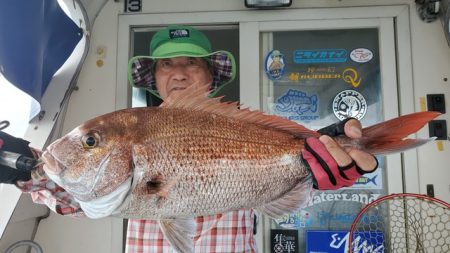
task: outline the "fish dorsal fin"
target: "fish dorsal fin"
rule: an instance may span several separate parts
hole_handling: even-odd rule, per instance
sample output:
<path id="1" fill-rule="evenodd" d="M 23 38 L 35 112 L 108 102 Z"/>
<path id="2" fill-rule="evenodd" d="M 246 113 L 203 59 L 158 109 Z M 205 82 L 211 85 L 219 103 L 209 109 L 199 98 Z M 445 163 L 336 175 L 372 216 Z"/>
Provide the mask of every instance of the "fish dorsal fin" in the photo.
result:
<path id="1" fill-rule="evenodd" d="M 207 96 L 210 94 L 209 85 L 204 85 L 200 87 L 195 87 L 191 85 L 182 92 L 175 93 L 168 97 L 160 106 L 164 108 L 176 108 L 197 111 L 202 111 L 224 116 L 242 121 L 280 130 L 287 132 L 299 137 L 319 137 L 320 134 L 301 125 L 281 117 L 274 115 L 267 115 L 260 111 L 255 110 L 253 111 L 248 108 L 239 109 L 239 103 L 235 102 L 221 102 L 222 97 L 211 98 Z"/>
<path id="2" fill-rule="evenodd" d="M 309 180 L 310 183 L 302 181 L 298 183 L 295 187 L 285 194 L 279 198 L 275 200 L 257 208 L 261 212 L 266 215 L 274 219 L 276 219 L 299 210 L 307 204 L 311 197 L 312 191 L 312 180 Z"/>
<path id="3" fill-rule="evenodd" d="M 174 219 L 172 220 L 160 220 L 159 223 L 161 229 L 164 235 L 170 243 L 175 250 L 180 253 L 189 253 L 194 252 L 194 247 L 195 223 L 195 219 Z"/>

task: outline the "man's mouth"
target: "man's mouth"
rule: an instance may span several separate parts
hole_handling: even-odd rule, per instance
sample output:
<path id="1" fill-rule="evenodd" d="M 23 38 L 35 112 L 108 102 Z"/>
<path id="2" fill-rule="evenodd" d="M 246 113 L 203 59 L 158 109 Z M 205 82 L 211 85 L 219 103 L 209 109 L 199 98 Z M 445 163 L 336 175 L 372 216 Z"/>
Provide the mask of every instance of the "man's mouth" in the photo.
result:
<path id="1" fill-rule="evenodd" d="M 171 91 L 175 91 L 184 90 L 187 88 L 185 87 L 175 87 L 171 89 Z"/>
<path id="2" fill-rule="evenodd" d="M 177 93 L 186 89 L 186 87 L 172 87 L 174 88 L 170 88 L 168 91 L 168 95 L 172 94 L 173 93 Z"/>

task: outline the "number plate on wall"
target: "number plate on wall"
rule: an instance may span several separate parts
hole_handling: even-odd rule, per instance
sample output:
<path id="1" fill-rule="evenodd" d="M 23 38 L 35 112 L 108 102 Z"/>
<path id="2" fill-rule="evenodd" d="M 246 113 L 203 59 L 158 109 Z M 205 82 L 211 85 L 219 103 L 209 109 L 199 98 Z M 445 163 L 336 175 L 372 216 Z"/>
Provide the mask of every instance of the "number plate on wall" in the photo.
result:
<path id="1" fill-rule="evenodd" d="M 124 3 L 125 3 L 124 10 L 126 12 L 141 12 L 142 10 L 142 0 L 125 0 Z"/>

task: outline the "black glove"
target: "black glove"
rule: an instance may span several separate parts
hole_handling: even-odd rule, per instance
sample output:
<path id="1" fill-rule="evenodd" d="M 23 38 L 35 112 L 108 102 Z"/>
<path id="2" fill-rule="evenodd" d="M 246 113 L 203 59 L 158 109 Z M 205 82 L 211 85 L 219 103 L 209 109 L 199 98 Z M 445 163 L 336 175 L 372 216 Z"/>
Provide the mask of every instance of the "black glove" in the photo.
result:
<path id="1" fill-rule="evenodd" d="M 345 132 L 344 127 L 347 122 L 352 119 L 355 119 L 353 118 L 347 118 L 342 121 L 332 124 L 326 127 L 322 128 L 317 131 L 318 132 L 321 134 L 330 136 L 331 137 L 335 137 L 341 135 L 345 135 Z"/>
<path id="2" fill-rule="evenodd" d="M 0 130 L 0 151 L 7 151 L 17 153 L 24 155 L 28 157 L 34 157 L 32 152 L 28 145 L 30 145 L 28 141 L 12 136 Z M 5 166 L 0 164 L 0 183 L 14 184 L 18 181 L 27 181 L 31 179 L 31 172 L 29 171 L 16 169 Z"/>

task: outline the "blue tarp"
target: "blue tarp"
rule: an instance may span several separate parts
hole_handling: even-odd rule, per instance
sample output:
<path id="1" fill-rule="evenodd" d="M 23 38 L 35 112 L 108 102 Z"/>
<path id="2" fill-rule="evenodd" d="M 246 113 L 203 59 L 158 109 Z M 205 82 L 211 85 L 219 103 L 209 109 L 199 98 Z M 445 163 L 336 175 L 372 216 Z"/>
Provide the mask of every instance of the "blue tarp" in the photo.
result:
<path id="1" fill-rule="evenodd" d="M 8 81 L 40 102 L 54 74 L 63 64 L 71 54 L 76 46 L 83 36 L 82 31 L 63 11 L 56 0 L 0 0 L 0 72 Z"/>

